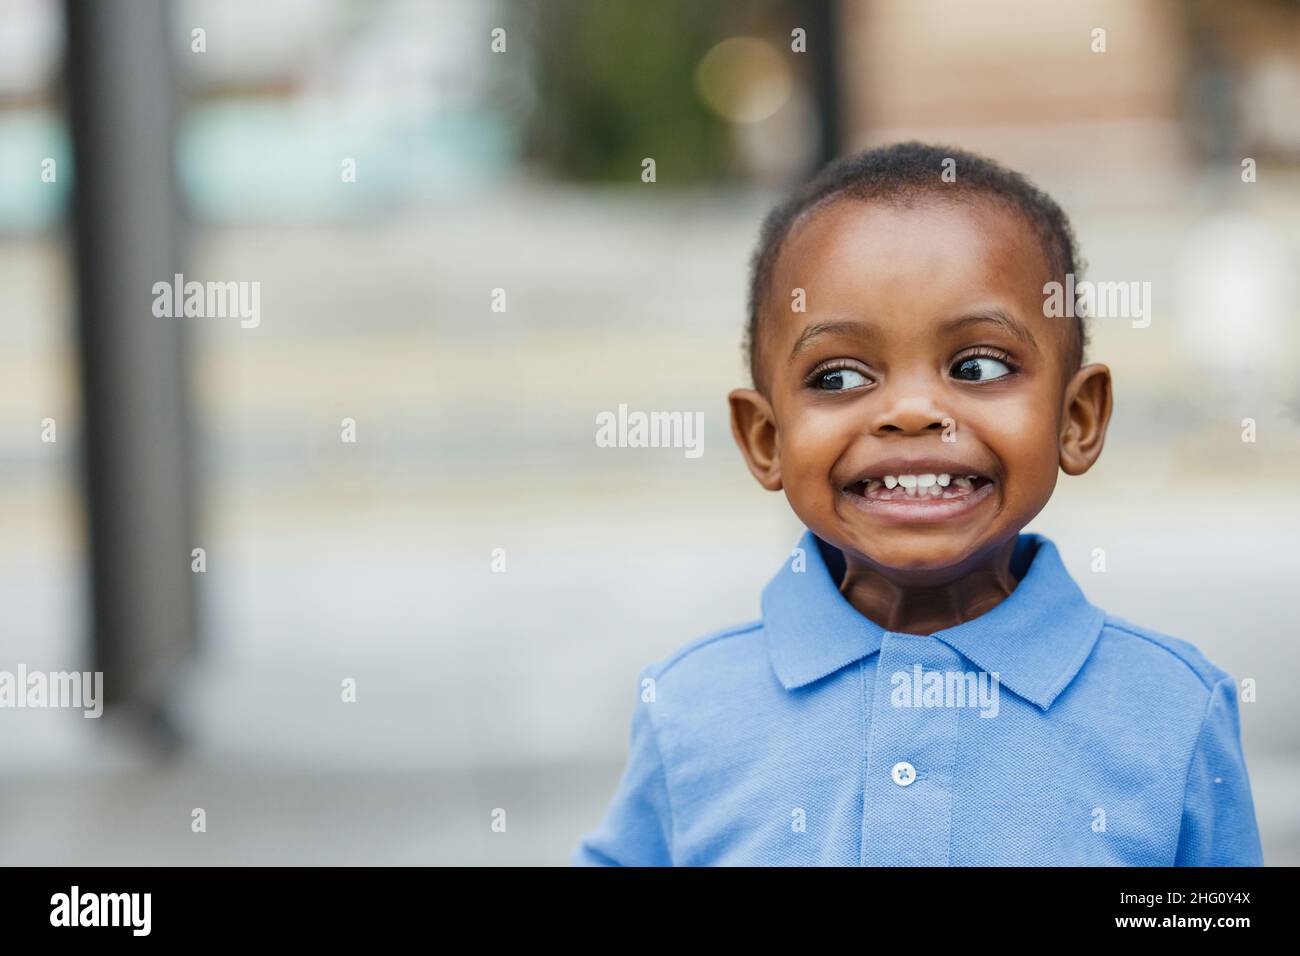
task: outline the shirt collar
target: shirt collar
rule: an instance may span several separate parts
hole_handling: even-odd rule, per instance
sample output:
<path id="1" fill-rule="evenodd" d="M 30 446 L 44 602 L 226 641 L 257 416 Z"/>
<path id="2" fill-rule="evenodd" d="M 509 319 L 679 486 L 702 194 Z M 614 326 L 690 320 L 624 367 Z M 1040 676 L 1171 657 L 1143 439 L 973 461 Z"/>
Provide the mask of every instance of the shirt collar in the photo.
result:
<path id="1" fill-rule="evenodd" d="M 1021 577 L 1012 593 L 989 611 L 965 623 L 932 633 L 984 671 L 997 674 L 999 683 L 1045 711 L 1071 681 L 1092 649 L 1104 622 L 1105 612 L 1090 603 L 1066 569 L 1053 541 L 1037 533 L 1021 533 L 1014 549 L 1011 569 Z M 805 530 L 792 557 L 762 591 L 762 611 L 769 653 L 774 671 L 786 689 L 799 688 L 879 651 L 886 630 L 855 609 L 837 589 L 844 567 L 841 553 Z"/>

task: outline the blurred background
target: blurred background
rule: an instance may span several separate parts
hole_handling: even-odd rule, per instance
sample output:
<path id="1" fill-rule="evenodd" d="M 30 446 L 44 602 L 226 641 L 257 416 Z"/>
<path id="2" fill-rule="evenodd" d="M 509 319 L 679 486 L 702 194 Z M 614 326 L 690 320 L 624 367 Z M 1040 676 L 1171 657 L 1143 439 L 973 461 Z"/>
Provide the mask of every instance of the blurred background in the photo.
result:
<path id="1" fill-rule="evenodd" d="M 1152 323 L 1095 320 L 1088 359 L 1111 365 L 1118 402 L 1103 458 L 1088 476 L 1061 479 L 1051 504 L 1029 528 L 1052 536 L 1089 598 L 1112 612 L 1190 641 L 1235 677 L 1256 679 L 1259 699 L 1240 708 L 1266 863 L 1300 864 L 1300 670 L 1293 556 L 1300 509 L 1285 487 L 1299 468 L 1300 6 L 1295 0 L 938 3 L 933 0 L 785 3 L 414 0 L 131 0 L 114 4 L 0 0 L 0 670 L 104 670 L 109 707 L 99 721 L 72 710 L 0 710 L 0 862 L 33 864 L 374 863 L 561 864 L 605 809 L 624 762 L 638 669 L 705 632 L 758 616 L 758 596 L 801 530 L 782 498 L 763 493 L 744 469 L 727 430 L 725 392 L 746 380 L 740 349 L 748 259 L 765 209 L 832 155 L 905 137 L 954 143 L 1023 169 L 1070 212 L 1093 280 L 1152 282 Z M 154 318 L 150 284 L 177 271 L 190 280 L 260 283 L 260 321 Z M 595 415 L 618 408 L 703 411 L 704 451 L 596 448 Z M 191 832 L 192 809 L 206 810 L 207 833 Z M 1090 571 L 1095 547 L 1106 549 L 1107 572 Z"/>

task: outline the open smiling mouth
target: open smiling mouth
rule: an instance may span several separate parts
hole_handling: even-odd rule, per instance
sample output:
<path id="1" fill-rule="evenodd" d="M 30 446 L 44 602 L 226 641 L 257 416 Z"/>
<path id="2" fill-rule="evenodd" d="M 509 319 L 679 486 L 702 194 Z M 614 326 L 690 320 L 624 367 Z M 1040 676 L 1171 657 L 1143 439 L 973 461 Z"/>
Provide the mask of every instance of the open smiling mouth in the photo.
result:
<path id="1" fill-rule="evenodd" d="M 977 474 L 954 475 L 946 473 L 924 473 L 920 474 L 890 474 L 866 478 L 848 486 L 845 490 L 871 501 L 887 502 L 894 501 L 916 503 L 934 501 L 969 499 L 983 494 L 993 483 L 991 479 Z"/>
<path id="2" fill-rule="evenodd" d="M 993 499 L 996 483 L 986 476 L 970 472 L 918 472 L 911 473 L 888 473 L 865 477 L 843 489 L 843 493 L 856 507 L 878 519 L 902 524 L 937 523 L 955 520 L 979 509 L 984 501 Z"/>

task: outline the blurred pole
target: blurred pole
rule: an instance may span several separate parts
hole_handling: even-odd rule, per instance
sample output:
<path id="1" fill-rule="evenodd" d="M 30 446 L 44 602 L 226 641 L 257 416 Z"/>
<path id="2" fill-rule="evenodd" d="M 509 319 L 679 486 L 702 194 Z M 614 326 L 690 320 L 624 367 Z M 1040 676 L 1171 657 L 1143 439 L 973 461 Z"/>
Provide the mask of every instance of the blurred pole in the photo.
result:
<path id="1" fill-rule="evenodd" d="M 809 54 L 812 65 L 812 92 L 820 124 L 819 147 L 817 161 L 820 166 L 839 156 L 843 147 L 842 134 L 839 49 L 837 8 L 839 0 L 810 0 L 804 14 L 809 23 L 809 36 L 817 38 L 815 48 L 810 44 Z"/>
<path id="2" fill-rule="evenodd" d="M 154 743 L 174 743 L 164 707 L 169 687 L 195 642 L 193 578 L 190 568 L 192 513 L 186 320 L 154 317 L 152 285 L 179 272 L 181 232 L 173 167 L 175 113 L 172 44 L 166 0 L 66 0 L 68 93 L 75 162 L 74 213 L 80 366 L 83 401 L 84 451 L 92 571 L 94 667 L 103 671 L 107 713 L 128 718 L 152 734 Z"/>

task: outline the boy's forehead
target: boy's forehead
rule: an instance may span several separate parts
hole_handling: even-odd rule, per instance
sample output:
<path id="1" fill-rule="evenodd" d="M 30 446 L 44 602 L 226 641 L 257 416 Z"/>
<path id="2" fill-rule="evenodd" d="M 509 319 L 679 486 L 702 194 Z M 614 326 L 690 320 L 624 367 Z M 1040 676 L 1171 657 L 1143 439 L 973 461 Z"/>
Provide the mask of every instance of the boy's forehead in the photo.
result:
<path id="1" fill-rule="evenodd" d="M 786 316 L 773 331 L 776 341 L 796 336 L 811 317 L 831 313 L 888 324 L 900 322 L 915 330 L 919 322 L 944 319 L 972 307 L 997 303 L 1031 327 L 1036 337 L 1055 337 L 1043 312 L 1043 285 L 1053 277 L 1047 254 L 1029 222 L 1019 213 L 983 196 L 949 198 L 924 196 L 898 201 L 844 199 L 814 210 L 797 220 L 784 242 L 773 271 L 769 314 Z M 803 289 L 804 314 L 790 307 L 798 289 Z"/>

